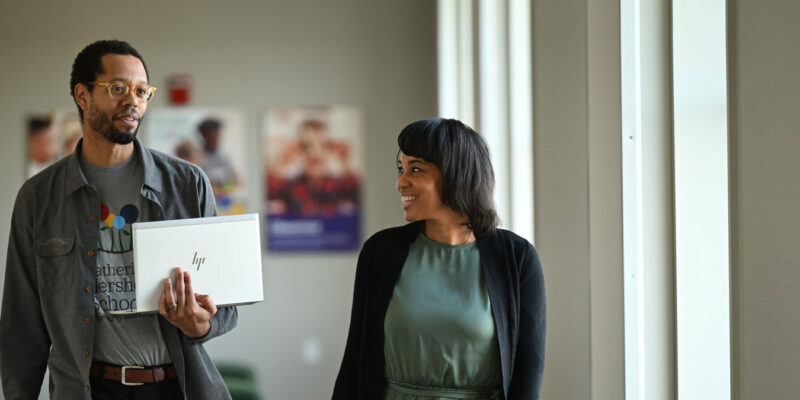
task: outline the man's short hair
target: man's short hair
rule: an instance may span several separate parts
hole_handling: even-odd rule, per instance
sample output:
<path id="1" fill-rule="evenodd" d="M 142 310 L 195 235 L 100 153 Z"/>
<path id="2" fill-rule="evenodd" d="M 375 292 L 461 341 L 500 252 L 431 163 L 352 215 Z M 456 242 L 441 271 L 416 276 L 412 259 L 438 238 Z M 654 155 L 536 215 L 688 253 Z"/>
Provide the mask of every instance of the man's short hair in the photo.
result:
<path id="1" fill-rule="evenodd" d="M 200 123 L 197 128 L 199 133 L 204 136 L 210 132 L 219 131 L 222 125 L 220 121 L 216 119 L 212 118 L 207 118 Z"/>
<path id="2" fill-rule="evenodd" d="M 50 118 L 41 116 L 36 116 L 38 117 L 33 117 L 28 120 L 28 127 L 27 132 L 29 138 L 44 131 L 44 129 L 49 128 L 52 124 Z"/>
<path id="3" fill-rule="evenodd" d="M 81 123 L 83 123 L 83 111 L 78 104 L 75 98 L 75 87 L 80 83 L 85 84 L 90 90 L 92 87 L 91 82 L 95 81 L 98 75 L 103 73 L 101 57 L 107 54 L 130 55 L 139 59 L 144 67 L 148 79 L 149 81 L 149 73 L 146 65 L 142 57 L 135 48 L 125 41 L 115 40 L 100 40 L 89 45 L 79 52 L 73 63 L 70 82 L 70 93 L 78 107 Z"/>

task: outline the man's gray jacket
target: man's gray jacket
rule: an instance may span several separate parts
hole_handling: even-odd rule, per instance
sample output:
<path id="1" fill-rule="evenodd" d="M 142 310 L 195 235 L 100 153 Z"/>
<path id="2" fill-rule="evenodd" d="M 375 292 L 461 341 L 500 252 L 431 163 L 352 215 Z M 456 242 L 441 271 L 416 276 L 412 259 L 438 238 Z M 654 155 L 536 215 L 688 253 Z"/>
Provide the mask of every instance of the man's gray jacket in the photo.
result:
<path id="1" fill-rule="evenodd" d="M 17 196 L 11 223 L 0 325 L 0 370 L 3 393 L 7 399 L 36 399 L 47 366 L 50 372 L 50 393 L 53 400 L 90 399 L 89 370 L 92 360 L 95 313 L 94 294 L 100 199 L 95 189 L 87 183 L 78 159 L 82 146 L 80 142 L 75 152 L 25 182 Z M 211 186 L 205 174 L 195 165 L 146 148 L 136 140 L 134 156 L 139 157 L 144 168 L 144 183 L 140 192 L 149 205 L 152 220 L 160 220 L 215 216 L 216 208 Z M 211 330 L 204 338 L 190 339 L 162 317 L 158 317 L 163 337 L 176 369 L 181 389 L 188 400 L 230 399 L 226 385 L 201 344 L 232 329 L 238 324 L 236 307 L 221 307 L 211 321 Z"/>

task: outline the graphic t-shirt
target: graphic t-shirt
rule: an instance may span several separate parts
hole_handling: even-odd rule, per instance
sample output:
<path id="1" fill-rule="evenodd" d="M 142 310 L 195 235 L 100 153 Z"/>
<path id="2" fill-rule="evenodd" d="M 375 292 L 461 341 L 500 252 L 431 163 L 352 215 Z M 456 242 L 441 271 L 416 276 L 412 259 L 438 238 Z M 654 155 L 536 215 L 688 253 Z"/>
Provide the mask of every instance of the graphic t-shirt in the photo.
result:
<path id="1" fill-rule="evenodd" d="M 81 159 L 81 166 L 90 185 L 94 186 L 101 199 L 95 290 L 95 316 L 94 359 L 116 365 L 154 366 L 168 364 L 171 360 L 162 336 L 156 314 L 111 315 L 110 311 L 122 311 L 136 308 L 135 287 L 135 276 L 132 243 L 132 223 L 150 220 L 148 202 L 140 193 L 145 173 L 136 153 L 122 164 L 110 167 L 97 167 Z"/>

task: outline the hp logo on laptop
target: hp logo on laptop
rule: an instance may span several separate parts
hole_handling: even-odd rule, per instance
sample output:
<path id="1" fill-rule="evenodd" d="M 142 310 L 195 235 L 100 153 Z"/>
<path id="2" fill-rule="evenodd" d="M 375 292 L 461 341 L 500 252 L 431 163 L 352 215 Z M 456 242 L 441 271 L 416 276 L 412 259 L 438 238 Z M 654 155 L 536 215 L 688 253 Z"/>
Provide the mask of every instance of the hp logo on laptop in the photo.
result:
<path id="1" fill-rule="evenodd" d="M 192 263 L 193 267 L 194 265 L 198 265 L 197 266 L 196 270 L 199 270 L 201 265 L 205 262 L 205 258 L 198 258 L 197 256 L 197 252 L 195 252 Z"/>

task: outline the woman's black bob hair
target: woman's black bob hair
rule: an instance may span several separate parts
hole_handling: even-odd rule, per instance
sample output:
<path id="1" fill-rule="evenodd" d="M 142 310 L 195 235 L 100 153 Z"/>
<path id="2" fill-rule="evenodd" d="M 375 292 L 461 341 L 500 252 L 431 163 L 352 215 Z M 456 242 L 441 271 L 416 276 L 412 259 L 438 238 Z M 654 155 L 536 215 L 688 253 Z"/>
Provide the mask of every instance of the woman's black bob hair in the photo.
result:
<path id="1" fill-rule="evenodd" d="M 400 133 L 398 139 L 399 151 L 409 156 L 418 157 L 437 166 L 441 170 L 442 199 L 443 203 L 458 213 L 468 217 L 469 226 L 475 234 L 482 234 L 494 231 L 499 223 L 493 199 L 493 193 L 495 181 L 493 169 L 488 148 L 484 140 L 475 130 L 455 119 L 432 118 L 414 122 L 405 127 Z"/>

